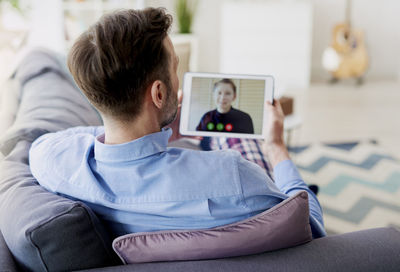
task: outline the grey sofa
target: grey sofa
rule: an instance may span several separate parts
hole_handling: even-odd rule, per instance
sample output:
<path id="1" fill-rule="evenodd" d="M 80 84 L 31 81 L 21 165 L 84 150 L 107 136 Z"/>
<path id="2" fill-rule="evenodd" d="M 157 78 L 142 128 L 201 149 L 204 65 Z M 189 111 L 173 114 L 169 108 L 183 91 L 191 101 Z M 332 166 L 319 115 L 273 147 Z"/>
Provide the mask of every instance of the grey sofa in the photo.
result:
<path id="1" fill-rule="evenodd" d="M 101 125 L 101 119 L 82 96 L 58 58 L 47 52 L 34 52 L 26 57 L 13 77 L 18 83 L 21 95 L 15 122 L 0 139 L 0 150 L 5 157 L 0 163 L 0 271 L 69 271 L 89 269 L 99 271 L 291 271 L 399 271 L 400 263 L 400 232 L 392 228 L 374 229 L 317 239 L 300 246 L 256 255 L 213 260 L 169 262 L 128 265 L 124 267 L 111 248 L 112 237 L 108 236 L 108 231 L 86 205 L 48 192 L 38 185 L 29 170 L 28 154 L 31 143 L 42 134 L 80 125 Z"/>
<path id="2" fill-rule="evenodd" d="M 165 272 L 174 271 L 203 271 L 207 272 L 220 271 L 340 271 L 399 271 L 400 265 L 400 232 L 392 228 L 379 228 L 350 233 L 329 236 L 312 241 L 304 245 L 262 254 L 247 256 L 214 260 L 174 262 L 167 262 L 140 264 L 99 268 L 84 271 L 161 271 Z M 4 241 L 2 235 L 0 235 L 0 271 L 19 271 Z"/>

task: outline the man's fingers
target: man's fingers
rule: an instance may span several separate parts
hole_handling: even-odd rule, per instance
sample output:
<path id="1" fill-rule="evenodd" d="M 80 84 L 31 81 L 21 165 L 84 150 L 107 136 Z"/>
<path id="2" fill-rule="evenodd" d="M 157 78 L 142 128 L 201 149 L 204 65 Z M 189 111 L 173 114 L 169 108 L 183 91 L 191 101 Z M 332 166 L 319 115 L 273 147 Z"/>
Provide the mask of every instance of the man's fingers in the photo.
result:
<path id="1" fill-rule="evenodd" d="M 281 108 L 281 104 L 279 100 L 280 99 L 274 99 L 273 107 L 274 106 L 277 108 Z"/>
<path id="2" fill-rule="evenodd" d="M 178 104 L 181 105 L 183 98 L 183 93 L 181 89 L 179 89 L 177 94 L 178 96 Z"/>
<path id="3" fill-rule="evenodd" d="M 266 107 L 269 112 L 270 110 L 270 112 L 274 110 L 274 105 L 269 101 L 266 102 Z"/>
<path id="4" fill-rule="evenodd" d="M 268 106 L 277 107 L 281 107 L 280 101 L 277 99 L 273 99 L 273 100 L 272 104 L 270 101 L 266 101 L 266 103 Z"/>
<path id="5" fill-rule="evenodd" d="M 267 105 L 270 109 L 271 110 L 276 112 L 280 114 L 283 114 L 283 110 L 280 102 L 278 99 L 274 99 L 274 103 L 273 104 L 269 101 L 267 101 Z"/>

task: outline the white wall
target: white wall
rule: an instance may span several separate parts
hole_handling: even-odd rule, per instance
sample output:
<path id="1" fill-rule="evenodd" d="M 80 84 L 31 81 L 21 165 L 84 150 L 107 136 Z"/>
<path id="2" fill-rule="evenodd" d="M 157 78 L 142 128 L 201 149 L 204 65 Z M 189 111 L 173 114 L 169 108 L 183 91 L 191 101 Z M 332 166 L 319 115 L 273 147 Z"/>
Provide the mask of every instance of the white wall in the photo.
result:
<path id="1" fill-rule="evenodd" d="M 353 26 L 364 30 L 370 61 L 370 67 L 366 76 L 371 79 L 391 79 L 400 78 L 400 0 L 353 0 L 352 17 Z M 220 24 L 220 13 L 223 0 L 198 0 L 199 5 L 194 24 L 193 29 L 199 38 L 199 48 L 198 71 L 219 72 Z M 331 38 L 331 29 L 335 24 L 344 20 L 345 16 L 345 12 L 346 0 L 310 0 L 314 6 L 314 14 L 311 68 L 311 75 L 312 79 L 320 80 L 328 78 L 328 73 L 323 70 L 321 63 L 321 56 L 324 49 L 329 45 Z M 164 6 L 173 13 L 174 9 L 174 0 L 148 0 L 148 2 L 157 6 Z M 278 0 L 239 0 L 242 1 L 280 1 Z M 280 0 L 287 2 L 294 2 L 299 0 Z"/>
<path id="2" fill-rule="evenodd" d="M 199 36 L 199 48 L 198 71 L 201 72 L 219 72 L 220 39 L 221 9 L 223 0 L 199 0 L 198 10 L 193 27 L 193 32 Z"/>
<path id="3" fill-rule="evenodd" d="M 276 90 L 291 89 L 299 90 L 308 88 L 310 80 L 310 75 L 312 19 L 312 5 L 307 1 L 286 2 L 274 1 L 231 1 L 224 3 L 222 13 L 220 59 L 219 67 L 222 73 L 257 74 L 273 75 L 276 80 Z"/>

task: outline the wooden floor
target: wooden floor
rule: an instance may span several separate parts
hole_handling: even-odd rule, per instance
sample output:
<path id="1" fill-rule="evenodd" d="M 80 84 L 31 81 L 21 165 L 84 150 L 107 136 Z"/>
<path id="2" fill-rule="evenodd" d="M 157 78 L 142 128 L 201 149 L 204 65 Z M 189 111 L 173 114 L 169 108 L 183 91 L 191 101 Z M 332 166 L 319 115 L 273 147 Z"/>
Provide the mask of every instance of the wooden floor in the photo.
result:
<path id="1" fill-rule="evenodd" d="M 377 140 L 379 144 L 387 148 L 389 152 L 397 157 L 400 157 L 400 81 L 367 81 L 362 85 L 358 86 L 352 82 L 345 81 L 334 84 L 322 83 L 312 83 L 309 89 L 304 91 L 298 92 L 295 96 L 295 112 L 300 115 L 303 120 L 302 126 L 294 131 L 292 138 L 292 145 L 319 142 L 341 142 L 353 140 L 361 140 L 372 139 Z"/>

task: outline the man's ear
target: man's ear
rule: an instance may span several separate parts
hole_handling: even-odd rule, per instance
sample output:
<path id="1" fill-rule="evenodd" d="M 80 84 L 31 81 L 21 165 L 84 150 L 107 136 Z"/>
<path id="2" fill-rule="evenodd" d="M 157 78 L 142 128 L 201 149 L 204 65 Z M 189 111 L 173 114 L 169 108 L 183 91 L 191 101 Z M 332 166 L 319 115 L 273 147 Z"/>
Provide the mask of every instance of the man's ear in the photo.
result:
<path id="1" fill-rule="evenodd" d="M 166 98 L 166 91 L 164 87 L 164 84 L 159 80 L 155 80 L 151 85 L 151 96 L 153 104 L 159 109 L 161 109 L 163 105 Z"/>

